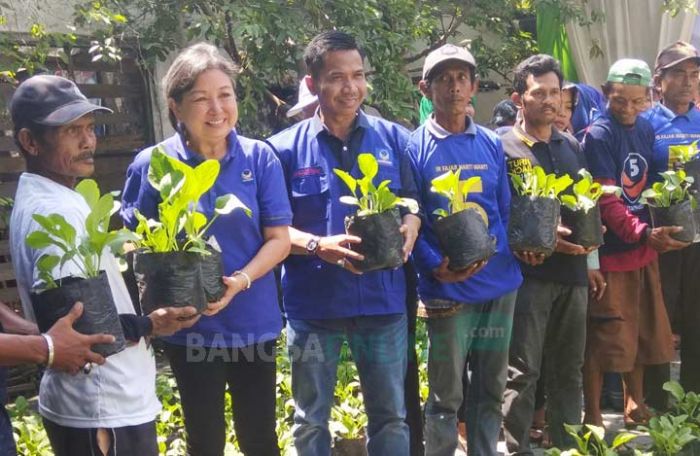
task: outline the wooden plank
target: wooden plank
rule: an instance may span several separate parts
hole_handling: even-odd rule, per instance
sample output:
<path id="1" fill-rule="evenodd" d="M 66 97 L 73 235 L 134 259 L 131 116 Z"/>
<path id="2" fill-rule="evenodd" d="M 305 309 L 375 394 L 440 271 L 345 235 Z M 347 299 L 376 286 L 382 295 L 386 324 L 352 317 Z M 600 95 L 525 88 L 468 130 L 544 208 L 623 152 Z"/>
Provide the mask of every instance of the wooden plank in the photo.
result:
<path id="1" fill-rule="evenodd" d="M 0 136 L 0 151 L 14 151 L 18 149 L 15 142 L 13 137 L 9 136 Z M 2 168 L 0 167 L 0 169 L 4 169 Z"/>
<path id="2" fill-rule="evenodd" d="M 0 241 L 0 256 L 5 256 L 9 255 L 10 248 L 9 245 L 9 240 L 5 239 L 1 240 Z"/>
<path id="3" fill-rule="evenodd" d="M 0 301 L 7 303 L 16 302 L 20 300 L 19 293 L 17 288 L 0 288 Z"/>
<path id="4" fill-rule="evenodd" d="M 143 148 L 145 145 L 145 138 L 140 134 L 130 134 L 132 135 L 109 136 L 102 138 L 98 138 L 97 152 L 117 151 L 124 152 L 131 152 Z"/>
<path id="5" fill-rule="evenodd" d="M 14 197 L 17 187 L 17 180 L 13 181 L 6 181 L 0 182 L 0 196 L 9 197 Z"/>
<path id="6" fill-rule="evenodd" d="M 19 173 L 25 171 L 26 167 L 26 161 L 21 157 L 14 157 L 0 156 L 0 170 L 2 170 L 2 173 Z"/>
<path id="7" fill-rule="evenodd" d="M 15 273 L 11 263 L 0 263 L 0 281 L 14 280 L 15 278 Z"/>
<path id="8" fill-rule="evenodd" d="M 128 98 L 143 97 L 143 92 L 141 88 L 137 86 L 132 85 L 96 84 L 78 84 L 79 88 L 84 95 L 89 98 Z"/>
<path id="9" fill-rule="evenodd" d="M 143 122 L 142 116 L 137 116 L 133 114 L 120 112 L 111 113 L 95 114 L 95 119 L 96 125 L 113 125 L 134 124 L 141 125 Z M 0 122 L 0 129 L 2 124 Z"/>

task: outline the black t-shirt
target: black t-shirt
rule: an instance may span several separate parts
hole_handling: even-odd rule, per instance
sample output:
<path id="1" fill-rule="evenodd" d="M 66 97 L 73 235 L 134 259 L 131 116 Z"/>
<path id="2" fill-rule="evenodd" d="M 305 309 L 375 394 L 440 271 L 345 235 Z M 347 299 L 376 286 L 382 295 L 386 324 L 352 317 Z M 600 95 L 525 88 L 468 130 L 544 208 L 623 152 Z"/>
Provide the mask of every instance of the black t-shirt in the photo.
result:
<path id="1" fill-rule="evenodd" d="M 516 125 L 501 136 L 507 163 L 507 168 L 509 173 L 539 165 L 548 173 L 555 173 L 558 177 L 568 173 L 575 182 L 580 178 L 577 173 L 582 168 L 586 168 L 586 162 L 580 145 L 573 136 L 553 128 L 549 143 L 539 141 L 523 131 L 520 126 Z M 570 285 L 588 286 L 586 255 L 569 255 L 555 252 L 539 266 L 531 266 L 521 262 L 521 268 L 524 276 Z M 562 224 L 567 226 L 567 220 L 563 219 Z"/>

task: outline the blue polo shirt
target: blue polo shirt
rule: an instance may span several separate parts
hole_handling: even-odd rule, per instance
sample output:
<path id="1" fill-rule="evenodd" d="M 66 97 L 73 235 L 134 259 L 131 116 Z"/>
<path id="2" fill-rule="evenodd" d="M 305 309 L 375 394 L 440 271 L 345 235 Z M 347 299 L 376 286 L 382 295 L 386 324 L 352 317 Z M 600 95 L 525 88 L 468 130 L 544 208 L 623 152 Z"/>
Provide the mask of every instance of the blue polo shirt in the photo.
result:
<path id="1" fill-rule="evenodd" d="M 660 179 L 659 173 L 675 168 L 678 158 L 677 152 L 673 150 L 674 146 L 690 144 L 700 139 L 700 111 L 696 106 L 691 104 L 689 110 L 684 114 L 677 115 L 661 103 L 656 103 L 653 107 L 641 115 L 649 121 L 654 129 L 654 138 L 653 154 L 650 177 L 655 181 Z"/>
<path id="2" fill-rule="evenodd" d="M 232 192 L 252 210 L 252 218 L 247 217 L 243 211 L 236 210 L 227 215 L 219 216 L 207 232 L 215 237 L 222 250 L 224 273 L 228 275 L 243 268 L 258 252 L 264 243 L 263 228 L 290 225 L 292 216 L 285 190 L 281 166 L 271 149 L 263 142 L 241 137 L 233 130 L 228 137 L 228 149 L 225 156 L 220 160 L 220 172 L 212 188 L 201 197 L 198 210 L 212 218 L 216 198 Z M 274 339 L 279 335 L 282 324 L 277 298 L 277 290 L 273 273 L 272 271 L 254 281 L 251 288 L 237 294 L 229 305 L 214 316 L 202 316 L 196 324 L 181 331 L 165 339 L 173 344 L 186 345 L 190 334 L 190 342 L 199 345 L 221 347 L 239 347 Z M 136 208 L 147 217 L 157 219 L 157 206 L 160 201 L 159 193 L 148 183 L 148 169 L 153 148 L 148 148 L 139 153 L 127 170 L 127 178 L 123 195 L 121 214 L 127 227 L 133 228 L 137 224 L 133 212 Z M 180 135 L 176 134 L 160 144 L 168 155 L 175 157 L 191 166 L 196 166 L 205 159 L 188 148 Z"/>
<path id="3" fill-rule="evenodd" d="M 345 234 L 344 218 L 356 212 L 356 207 L 340 203 L 339 197 L 350 194 L 346 186 L 333 172 L 334 167 L 344 169 L 356 177 L 361 177 L 356 161 L 344 160 L 336 144 L 339 140 L 326 130 L 318 115 L 300 122 L 268 139 L 281 161 L 293 214 L 293 228 L 320 236 Z M 283 304 L 286 315 L 293 319 L 328 319 L 404 313 L 406 287 L 403 269 L 375 271 L 357 275 L 314 256 L 302 255 L 290 255 L 284 263 L 282 276 Z M 360 153 L 372 153 L 377 159 L 380 169 L 375 184 L 387 179 L 391 181 L 388 187 L 398 194 L 405 194 L 407 187 L 415 184 L 402 178 L 401 167 L 408 159 L 404 153 L 409 131 L 396 124 L 376 117 L 366 115 L 359 111 L 349 143 L 342 145 L 341 152 L 348 152 L 355 156 Z M 343 167 L 343 161 L 350 163 L 352 167 Z"/>
<path id="4" fill-rule="evenodd" d="M 518 288 L 522 281 L 520 269 L 508 246 L 507 227 L 511 197 L 501 141 L 496 134 L 470 121 L 466 132 L 459 134 L 451 134 L 440 127 L 431 117 L 411 135 L 407 148 L 413 166 L 422 206 L 426 215 L 413 255 L 419 274 L 419 292 L 422 300 L 437 299 L 451 300 L 463 303 L 481 303 L 497 298 Z M 448 200 L 430 190 L 432 179 L 448 171 L 461 169 L 460 180 L 465 180 L 473 176 L 481 176 L 482 186 L 469 194 L 468 200 L 481 206 L 488 216 L 489 232 L 497 239 L 496 252 L 482 270 L 464 282 L 444 284 L 434 278 L 432 271 L 439 266 L 443 257 L 433 227 L 436 217 L 432 212 L 439 208 L 448 210 Z"/>

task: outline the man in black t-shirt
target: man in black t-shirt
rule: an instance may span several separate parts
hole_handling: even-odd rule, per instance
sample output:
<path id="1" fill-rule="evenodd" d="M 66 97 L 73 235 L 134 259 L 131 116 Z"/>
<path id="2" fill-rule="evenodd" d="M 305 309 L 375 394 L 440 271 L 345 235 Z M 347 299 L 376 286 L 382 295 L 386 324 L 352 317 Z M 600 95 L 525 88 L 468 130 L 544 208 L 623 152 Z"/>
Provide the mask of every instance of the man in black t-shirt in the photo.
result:
<path id="1" fill-rule="evenodd" d="M 529 432 L 534 410 L 534 397 L 543 357 L 547 358 L 544 377 L 548 401 L 547 409 L 552 442 L 562 448 L 570 442 L 562 424 L 579 424 L 581 417 L 581 370 L 585 345 L 585 329 L 588 284 L 586 254 L 590 251 L 559 237 L 555 252 L 547 259 L 529 252 L 514 252 L 521 261 L 524 280 L 517 297 L 510 350 L 508 380 L 503 408 L 506 441 L 509 453 L 531 454 Z M 521 172 L 537 165 L 558 176 L 568 174 L 576 181 L 580 169 L 586 166 L 579 143 L 572 136 L 558 131 L 553 125 L 561 103 L 562 74 L 558 62 L 548 55 L 535 55 L 520 63 L 515 71 L 513 100 L 520 109 L 520 114 L 513 128 L 503 134 L 502 139 L 509 172 Z"/>

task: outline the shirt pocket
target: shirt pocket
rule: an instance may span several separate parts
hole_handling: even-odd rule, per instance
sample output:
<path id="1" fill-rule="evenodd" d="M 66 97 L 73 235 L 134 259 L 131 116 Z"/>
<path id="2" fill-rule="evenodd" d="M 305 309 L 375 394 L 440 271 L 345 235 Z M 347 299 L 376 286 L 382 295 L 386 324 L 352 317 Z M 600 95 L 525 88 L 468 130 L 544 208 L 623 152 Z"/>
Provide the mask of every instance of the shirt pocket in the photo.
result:
<path id="1" fill-rule="evenodd" d="M 304 176 L 294 177 L 291 182 L 292 198 L 292 207 L 294 215 L 293 224 L 296 228 L 302 229 L 315 230 L 321 228 L 321 222 L 325 223 L 328 218 L 330 196 L 328 179 L 326 175 L 313 175 L 309 176 Z"/>
<path id="2" fill-rule="evenodd" d="M 399 171 L 396 167 L 392 166 L 380 165 L 378 175 L 373 182 L 378 186 L 383 180 L 388 180 L 391 182 L 387 185 L 394 193 L 398 193 L 402 188 L 401 181 L 401 176 Z"/>

